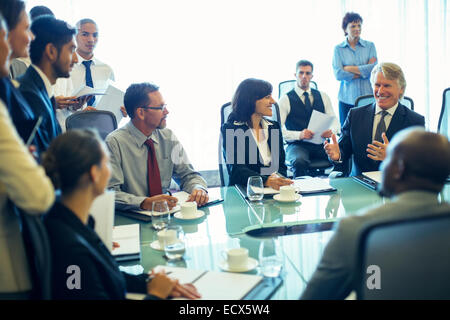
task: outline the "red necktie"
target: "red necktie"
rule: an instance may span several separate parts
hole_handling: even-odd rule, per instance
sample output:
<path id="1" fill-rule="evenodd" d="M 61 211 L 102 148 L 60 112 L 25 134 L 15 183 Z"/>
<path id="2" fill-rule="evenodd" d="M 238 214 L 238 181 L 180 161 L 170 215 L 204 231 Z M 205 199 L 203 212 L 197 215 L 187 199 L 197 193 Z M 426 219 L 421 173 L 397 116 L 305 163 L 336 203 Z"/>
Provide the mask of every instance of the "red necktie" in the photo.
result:
<path id="1" fill-rule="evenodd" d="M 148 139 L 145 143 L 148 147 L 148 180 L 149 196 L 152 196 L 162 194 L 162 190 L 160 174 L 155 152 L 154 144 L 152 140 Z"/>

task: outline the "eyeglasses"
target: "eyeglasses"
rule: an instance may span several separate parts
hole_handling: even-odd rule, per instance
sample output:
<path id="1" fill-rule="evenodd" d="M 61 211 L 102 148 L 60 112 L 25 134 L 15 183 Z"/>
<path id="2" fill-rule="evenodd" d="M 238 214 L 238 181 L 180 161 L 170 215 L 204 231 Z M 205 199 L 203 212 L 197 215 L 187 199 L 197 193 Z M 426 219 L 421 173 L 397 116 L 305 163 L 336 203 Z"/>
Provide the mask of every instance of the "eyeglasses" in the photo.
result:
<path id="1" fill-rule="evenodd" d="M 167 108 L 167 104 L 162 104 L 164 105 L 161 105 L 157 107 L 151 107 L 147 106 L 139 107 L 145 109 L 158 110 L 165 111 Z"/>

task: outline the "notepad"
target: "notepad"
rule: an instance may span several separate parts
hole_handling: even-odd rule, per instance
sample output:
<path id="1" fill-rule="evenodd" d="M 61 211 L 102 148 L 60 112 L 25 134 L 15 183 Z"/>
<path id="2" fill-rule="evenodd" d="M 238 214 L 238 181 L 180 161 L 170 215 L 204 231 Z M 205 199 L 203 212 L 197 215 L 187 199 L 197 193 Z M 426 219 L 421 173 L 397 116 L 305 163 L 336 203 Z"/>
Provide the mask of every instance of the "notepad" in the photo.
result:
<path id="1" fill-rule="evenodd" d="M 203 271 L 184 268 L 163 266 L 159 265 L 153 269 L 156 271 L 163 269 L 167 272 L 170 272 L 169 277 L 177 279 L 182 283 L 193 283 L 202 296 L 201 300 L 239 300 L 243 298 L 262 281 L 263 277 L 257 275 L 212 271 Z"/>
<path id="2" fill-rule="evenodd" d="M 140 259 L 140 224 L 131 224 L 127 225 L 115 226 L 113 230 L 112 237 L 113 241 L 118 243 L 121 246 L 112 250 L 112 254 L 116 259 L 118 261 L 124 261 L 131 260 Z"/>
<path id="3" fill-rule="evenodd" d="M 309 177 L 305 178 L 295 179 L 293 185 L 297 192 L 301 194 L 307 194 L 325 192 L 336 191 L 336 189 L 330 185 L 328 177 L 327 179 L 315 177 Z M 265 187 L 263 191 L 265 196 L 266 195 L 276 194 L 280 191 L 269 187 Z M 254 189 L 259 189 L 257 188 L 254 187 Z"/>

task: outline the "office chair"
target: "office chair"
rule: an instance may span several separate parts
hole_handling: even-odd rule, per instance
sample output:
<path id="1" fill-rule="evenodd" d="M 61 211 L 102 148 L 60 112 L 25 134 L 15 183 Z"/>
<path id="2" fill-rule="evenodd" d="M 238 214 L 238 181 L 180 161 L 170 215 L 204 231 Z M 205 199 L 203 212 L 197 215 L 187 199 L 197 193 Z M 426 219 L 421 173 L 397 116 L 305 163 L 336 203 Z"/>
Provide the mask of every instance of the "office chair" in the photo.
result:
<path id="1" fill-rule="evenodd" d="M 442 134 L 450 138 L 450 129 L 449 131 L 450 119 L 449 115 L 450 109 L 449 111 L 450 105 L 450 88 L 446 88 L 443 93 L 443 99 L 440 116 L 439 118 L 438 129 L 437 131 Z"/>
<path id="2" fill-rule="evenodd" d="M 286 94 L 293 89 L 294 89 L 296 81 L 297 80 L 288 80 L 286 81 L 280 82 L 278 88 L 279 88 L 279 92 L 278 99 L 279 99 L 285 94 Z M 313 81 L 310 81 L 310 87 L 317 90 L 317 83 Z"/>
<path id="3" fill-rule="evenodd" d="M 375 101 L 375 99 L 373 95 L 366 95 L 358 97 L 355 101 L 355 107 L 359 107 L 374 103 Z M 414 110 L 414 103 L 412 99 L 408 97 L 404 96 L 400 101 L 400 103 L 404 105 L 411 110 Z"/>
<path id="4" fill-rule="evenodd" d="M 450 278 L 447 273 L 450 268 L 450 235 L 448 231 L 450 227 L 450 212 L 448 208 L 443 207 L 442 213 L 408 220 L 386 222 L 370 226 L 362 231 L 359 242 L 355 284 L 357 289 L 357 299 L 375 300 L 380 299 L 450 299 Z M 381 289 L 369 289 L 368 284 L 375 284 L 378 279 Z"/>
<path id="5" fill-rule="evenodd" d="M 103 110 L 93 110 L 91 111 L 82 111 L 76 112 L 68 117 L 66 120 L 66 128 L 67 130 L 79 128 L 92 128 L 97 129 L 102 139 L 105 139 L 108 134 L 116 129 L 117 129 L 117 123 L 115 115 L 112 112 Z"/>

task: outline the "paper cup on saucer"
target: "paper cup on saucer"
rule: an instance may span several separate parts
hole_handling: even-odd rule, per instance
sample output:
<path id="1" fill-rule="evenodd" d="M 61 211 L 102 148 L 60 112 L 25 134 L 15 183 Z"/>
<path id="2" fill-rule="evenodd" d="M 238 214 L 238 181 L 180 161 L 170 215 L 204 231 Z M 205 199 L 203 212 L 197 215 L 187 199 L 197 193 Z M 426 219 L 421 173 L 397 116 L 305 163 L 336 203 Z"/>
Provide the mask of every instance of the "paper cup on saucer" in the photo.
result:
<path id="1" fill-rule="evenodd" d="M 281 186 L 280 189 L 280 199 L 284 201 L 292 201 L 296 200 L 296 197 L 297 195 L 294 187 L 289 185 L 290 186 Z"/>
<path id="2" fill-rule="evenodd" d="M 180 213 L 183 218 L 188 219 L 192 219 L 196 217 L 197 213 L 197 204 L 194 200 L 193 202 L 185 202 L 181 204 L 181 209 Z"/>
<path id="3" fill-rule="evenodd" d="M 223 257 L 226 261 L 227 262 L 230 269 L 246 269 L 248 264 L 248 249 L 244 248 L 233 248 L 235 249 L 230 249 L 223 252 Z"/>

